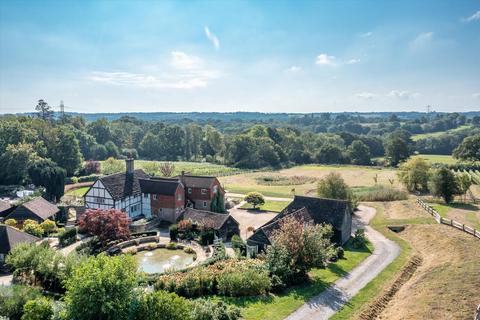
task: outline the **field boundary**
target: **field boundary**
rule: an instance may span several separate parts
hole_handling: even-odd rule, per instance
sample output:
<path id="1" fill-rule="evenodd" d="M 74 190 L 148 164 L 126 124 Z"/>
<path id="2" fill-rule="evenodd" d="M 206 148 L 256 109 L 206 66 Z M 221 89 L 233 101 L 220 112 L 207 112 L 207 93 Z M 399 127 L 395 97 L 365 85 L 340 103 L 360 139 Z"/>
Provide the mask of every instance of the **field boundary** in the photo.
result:
<path id="1" fill-rule="evenodd" d="M 419 198 L 417 198 L 417 203 L 425 210 L 434 217 L 434 218 L 437 222 L 437 223 L 446 225 L 450 226 L 467 233 L 479 239 L 480 239 L 480 230 L 478 230 L 467 225 L 461 223 L 454 220 L 441 217 L 441 215 L 434 209 Z"/>

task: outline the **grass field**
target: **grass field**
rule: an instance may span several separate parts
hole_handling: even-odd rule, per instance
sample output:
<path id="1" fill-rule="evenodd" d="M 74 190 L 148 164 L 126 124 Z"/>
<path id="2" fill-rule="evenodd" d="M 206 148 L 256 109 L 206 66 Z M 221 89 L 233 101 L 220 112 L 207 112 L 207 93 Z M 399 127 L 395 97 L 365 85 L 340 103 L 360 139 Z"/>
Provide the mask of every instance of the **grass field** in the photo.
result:
<path id="1" fill-rule="evenodd" d="M 258 210 L 263 211 L 279 212 L 283 210 L 290 202 L 288 201 L 270 201 L 266 200 L 264 205 L 258 207 Z M 253 205 L 246 203 L 245 204 L 240 207 L 240 208 L 245 209 L 253 209 Z"/>
<path id="2" fill-rule="evenodd" d="M 433 155 L 421 154 L 417 154 L 419 155 L 414 155 L 410 158 L 421 158 L 431 163 L 454 164 L 459 162 L 450 155 Z"/>
<path id="3" fill-rule="evenodd" d="M 341 277 L 345 275 L 367 257 L 368 257 L 374 249 L 370 243 L 367 248 L 361 249 L 354 249 L 349 246 L 345 248 L 345 258 L 329 265 L 324 269 L 315 269 L 310 272 L 311 281 L 309 284 L 293 287 L 280 294 L 273 294 L 263 297 L 233 298 L 229 298 L 221 297 L 222 301 L 239 306 L 242 310 L 242 319 L 249 320 L 261 320 L 265 319 L 274 320 L 278 320 L 283 319 L 302 305 L 311 298 L 320 293 Z"/>
<path id="4" fill-rule="evenodd" d="M 394 187 L 399 187 L 396 175 L 395 170 L 382 168 L 355 166 L 304 165 L 272 172 L 265 172 L 247 173 L 239 175 L 220 177 L 220 180 L 225 189 L 230 192 L 244 194 L 253 191 L 257 191 L 266 196 L 279 197 L 293 197 L 294 194 L 301 195 L 316 195 L 317 181 L 331 172 L 337 172 L 344 178 L 347 184 L 353 187 L 366 187 L 375 185 L 374 177 L 377 175 L 379 184 L 389 184 L 388 179 L 394 179 Z M 289 177 L 299 176 L 315 178 L 308 183 L 291 185 L 266 185 L 258 183 L 258 178 L 266 175 L 273 175 Z"/>
<path id="5" fill-rule="evenodd" d="M 468 125 L 462 125 L 464 126 L 460 126 L 457 128 L 445 131 L 436 132 L 412 135 L 412 139 L 413 141 L 417 141 L 423 139 L 441 136 L 442 135 L 446 133 L 453 133 L 470 129 L 472 127 Z"/>
<path id="6" fill-rule="evenodd" d="M 88 187 L 82 187 L 75 189 L 73 189 L 67 192 L 66 195 L 70 195 L 79 197 L 83 197 L 86 192 L 87 192 L 90 187 L 86 186 Z"/>
<path id="7" fill-rule="evenodd" d="M 476 204 L 464 203 L 456 203 L 446 204 L 430 203 L 430 206 L 434 208 L 442 217 L 454 220 L 472 227 L 480 230 L 480 205 Z"/>

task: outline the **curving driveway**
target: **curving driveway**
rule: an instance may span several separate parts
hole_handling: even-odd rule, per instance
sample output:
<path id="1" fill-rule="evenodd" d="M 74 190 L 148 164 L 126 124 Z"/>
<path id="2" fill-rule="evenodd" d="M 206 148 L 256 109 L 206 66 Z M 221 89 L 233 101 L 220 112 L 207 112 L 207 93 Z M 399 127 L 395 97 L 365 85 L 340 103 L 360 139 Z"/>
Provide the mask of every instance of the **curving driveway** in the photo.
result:
<path id="1" fill-rule="evenodd" d="M 360 227 L 365 229 L 366 235 L 370 241 L 374 246 L 374 252 L 349 273 L 335 282 L 334 284 L 319 295 L 313 298 L 286 318 L 286 320 L 300 320 L 313 319 L 317 320 L 328 319 L 344 305 L 366 285 L 372 280 L 394 260 L 400 254 L 400 247 L 394 242 L 388 239 L 368 225 L 369 222 L 375 214 L 375 209 L 360 204 L 359 209 L 355 214 L 353 221 L 353 231 Z"/>

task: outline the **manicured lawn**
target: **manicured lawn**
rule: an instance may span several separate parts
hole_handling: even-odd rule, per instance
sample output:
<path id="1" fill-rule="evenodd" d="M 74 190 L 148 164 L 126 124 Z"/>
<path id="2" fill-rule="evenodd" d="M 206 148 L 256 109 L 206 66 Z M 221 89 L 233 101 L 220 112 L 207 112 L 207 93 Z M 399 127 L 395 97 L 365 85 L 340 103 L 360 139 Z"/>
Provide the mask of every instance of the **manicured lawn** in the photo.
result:
<path id="1" fill-rule="evenodd" d="M 453 133 L 461 131 L 470 129 L 472 127 L 468 125 L 464 125 L 457 128 L 446 131 L 435 132 L 431 133 L 417 134 L 412 136 L 412 139 L 413 141 L 417 141 L 422 139 L 436 137 L 440 136 L 446 133 Z"/>
<path id="2" fill-rule="evenodd" d="M 450 155 L 436 155 L 418 154 L 420 155 L 415 155 L 411 157 L 414 158 L 421 158 L 431 163 L 453 164 L 454 164 L 458 161 L 455 159 Z"/>
<path id="3" fill-rule="evenodd" d="M 258 206 L 258 210 L 264 211 L 279 212 L 283 210 L 290 202 L 288 201 L 265 201 L 265 204 L 259 207 Z M 243 209 L 253 209 L 253 206 L 247 203 L 246 203 L 240 207 Z"/>
<path id="4" fill-rule="evenodd" d="M 341 277 L 345 275 L 373 252 L 373 246 L 368 243 L 368 247 L 363 249 L 354 249 L 350 247 L 345 247 L 345 258 L 331 264 L 325 269 L 315 269 L 310 272 L 311 282 L 307 284 L 293 287 L 281 294 L 273 294 L 263 297 L 235 298 L 216 297 L 215 299 L 220 299 L 232 304 L 239 306 L 242 310 L 242 318 L 248 320 L 260 320 L 267 319 L 272 320 L 283 319 L 297 309 L 314 296 L 319 294 Z"/>
<path id="5" fill-rule="evenodd" d="M 70 190 L 65 194 L 67 195 L 71 195 L 79 197 L 83 197 L 90 187 L 86 186 L 87 187 L 82 187 L 75 189 Z"/>

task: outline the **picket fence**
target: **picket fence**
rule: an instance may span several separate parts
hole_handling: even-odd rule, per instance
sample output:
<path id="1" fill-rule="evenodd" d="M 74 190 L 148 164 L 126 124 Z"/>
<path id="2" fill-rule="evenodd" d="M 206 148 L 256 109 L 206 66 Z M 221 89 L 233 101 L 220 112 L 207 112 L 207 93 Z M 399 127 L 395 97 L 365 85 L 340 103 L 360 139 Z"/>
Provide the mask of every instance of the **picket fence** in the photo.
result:
<path id="1" fill-rule="evenodd" d="M 417 203 L 430 214 L 431 214 L 438 223 L 450 226 L 467 233 L 472 235 L 477 238 L 480 239 L 480 230 L 475 229 L 467 225 L 461 223 L 454 220 L 441 217 L 439 213 L 437 211 L 427 204 L 422 200 L 418 198 L 417 199 Z"/>

